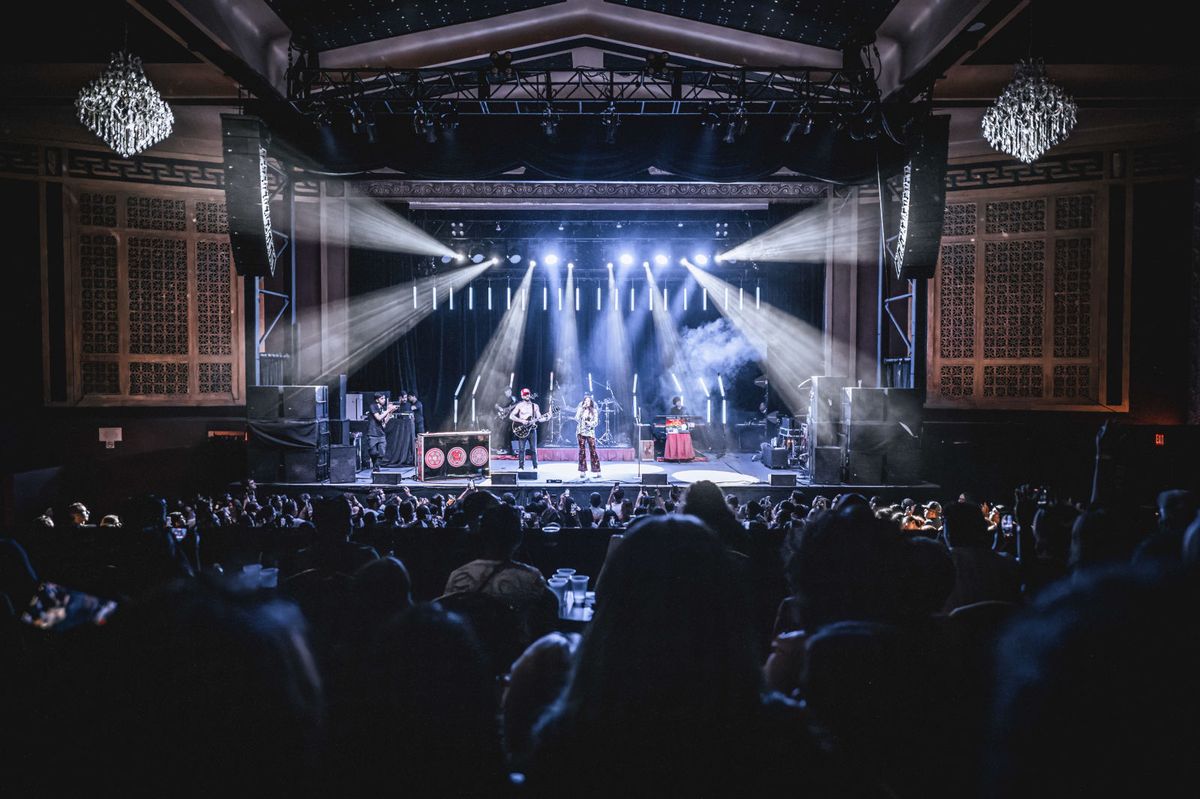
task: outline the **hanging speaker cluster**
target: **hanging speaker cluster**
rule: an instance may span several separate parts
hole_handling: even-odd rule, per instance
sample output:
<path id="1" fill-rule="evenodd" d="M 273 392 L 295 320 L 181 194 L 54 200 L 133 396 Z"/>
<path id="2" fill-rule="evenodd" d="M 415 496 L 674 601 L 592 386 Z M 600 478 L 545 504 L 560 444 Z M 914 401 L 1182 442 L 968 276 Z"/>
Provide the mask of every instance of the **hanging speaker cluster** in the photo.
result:
<path id="1" fill-rule="evenodd" d="M 926 124 L 921 140 L 903 169 L 899 229 L 896 245 L 894 263 L 897 277 L 901 279 L 928 279 L 934 277 L 939 251 L 944 219 L 945 187 L 949 133 L 949 116 L 932 116 Z"/>
<path id="2" fill-rule="evenodd" d="M 244 276 L 270 276 L 274 274 L 277 254 L 271 223 L 269 173 L 267 150 L 270 140 L 269 133 L 259 118 L 253 116 L 221 114 L 225 188 L 229 233 L 233 257 L 237 273 Z"/>

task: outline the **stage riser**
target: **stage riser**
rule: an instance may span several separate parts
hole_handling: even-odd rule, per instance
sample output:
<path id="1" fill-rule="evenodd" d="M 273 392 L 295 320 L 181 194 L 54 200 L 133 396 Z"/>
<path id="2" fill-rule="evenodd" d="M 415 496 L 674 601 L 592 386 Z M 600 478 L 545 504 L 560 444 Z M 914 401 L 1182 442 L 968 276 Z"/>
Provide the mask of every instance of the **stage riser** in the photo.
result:
<path id="1" fill-rule="evenodd" d="M 539 461 L 552 462 L 578 462 L 578 448 L 543 448 L 539 447 L 537 451 Z M 636 461 L 636 449 L 631 448 L 597 448 L 597 453 L 601 462 L 631 462 Z M 498 456 L 493 456 L 493 462 L 498 470 L 506 468 L 504 464 L 517 462 L 517 456 Z M 526 458 L 528 463 L 531 456 L 527 453 Z"/>

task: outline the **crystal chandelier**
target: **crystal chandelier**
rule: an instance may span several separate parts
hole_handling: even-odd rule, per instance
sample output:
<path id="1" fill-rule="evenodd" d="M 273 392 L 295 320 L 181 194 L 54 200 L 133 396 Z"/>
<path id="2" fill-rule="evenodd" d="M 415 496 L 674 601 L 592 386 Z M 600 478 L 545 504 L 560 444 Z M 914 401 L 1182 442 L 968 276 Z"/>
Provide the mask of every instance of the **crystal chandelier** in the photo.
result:
<path id="1" fill-rule="evenodd" d="M 75 103 L 80 122 L 120 155 L 126 157 L 137 154 L 169 136 L 173 129 L 174 117 L 170 107 L 149 81 L 142 68 L 141 59 L 124 51 L 113 54 L 108 66 L 102 74 L 82 89 Z"/>
<path id="2" fill-rule="evenodd" d="M 1039 58 L 1017 63 L 1013 80 L 983 115 L 982 124 L 983 134 L 991 146 L 1016 158 L 1025 163 L 1032 163 L 1049 149 L 1067 138 L 1076 123 L 1077 103 L 1058 86 L 1047 79 L 1044 64 Z"/>

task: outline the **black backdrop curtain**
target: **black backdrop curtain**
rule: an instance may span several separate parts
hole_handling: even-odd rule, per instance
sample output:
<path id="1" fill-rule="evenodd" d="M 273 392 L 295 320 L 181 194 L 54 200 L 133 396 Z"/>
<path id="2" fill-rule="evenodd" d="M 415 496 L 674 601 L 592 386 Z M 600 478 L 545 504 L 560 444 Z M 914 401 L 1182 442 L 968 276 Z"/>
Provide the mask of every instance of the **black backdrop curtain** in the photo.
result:
<path id="1" fill-rule="evenodd" d="M 639 374 L 639 400 L 649 413 L 659 412 L 674 391 L 661 362 L 658 337 L 646 306 L 646 282 L 640 266 L 630 269 L 620 289 L 626 352 L 613 352 L 605 320 L 609 312 L 606 275 L 580 270 L 576 284 L 581 290 L 580 311 L 557 311 L 557 287 L 565 280 L 564 269 L 554 274 L 539 266 L 530 291 L 523 346 L 514 365 L 518 389 L 526 385 L 545 398 L 550 370 L 557 370 L 557 382 L 573 370 L 576 374 L 575 385 L 559 401 L 577 402 L 588 372 L 594 373 L 598 395 L 607 380 L 621 403 L 628 407 L 631 374 Z M 424 403 L 427 429 L 436 430 L 451 418 L 453 393 L 461 376 L 470 375 L 505 313 L 505 287 L 518 288 L 525 266 L 495 267 L 474 281 L 474 310 L 468 309 L 466 287 L 456 293 L 454 309 L 450 310 L 444 290 L 439 290 L 439 305 L 406 334 L 388 343 L 348 378 L 350 391 L 411 389 L 417 391 Z M 758 268 L 722 269 L 720 276 L 732 285 L 745 287 L 747 303 L 753 302 L 755 285 L 761 287 L 763 299 L 820 331 L 824 323 L 824 268 L 822 264 L 760 264 Z M 397 313 L 411 308 L 412 296 L 408 286 L 418 268 L 428 269 L 429 259 L 352 247 L 350 255 L 350 298 L 373 292 L 395 290 Z M 680 267 L 671 267 L 659 277 L 659 290 L 668 287 L 678 330 L 697 329 L 720 318 L 715 297 L 702 309 L 699 286 Z M 750 361 L 734 375 L 725 375 L 733 422 L 756 407 L 763 393 L 752 384 L 762 367 Z M 559 340 L 561 313 L 573 313 L 578 336 L 579 360 L 573 364 L 563 364 Z M 487 419 L 496 400 L 494 385 L 477 395 L 479 419 Z M 460 429 L 469 422 L 471 384 L 465 384 L 460 395 Z M 635 288 L 639 311 L 627 312 L 629 287 Z M 690 302 L 686 313 L 679 308 L 679 291 L 688 287 Z M 423 286 L 418 302 L 427 310 L 431 303 L 430 289 Z M 493 310 L 487 311 L 485 299 L 489 282 L 493 289 Z M 596 286 L 601 287 L 605 310 L 596 311 Z M 684 392 L 694 400 L 701 396 L 697 386 L 687 385 Z M 548 310 L 542 310 L 542 286 L 546 287 Z"/>

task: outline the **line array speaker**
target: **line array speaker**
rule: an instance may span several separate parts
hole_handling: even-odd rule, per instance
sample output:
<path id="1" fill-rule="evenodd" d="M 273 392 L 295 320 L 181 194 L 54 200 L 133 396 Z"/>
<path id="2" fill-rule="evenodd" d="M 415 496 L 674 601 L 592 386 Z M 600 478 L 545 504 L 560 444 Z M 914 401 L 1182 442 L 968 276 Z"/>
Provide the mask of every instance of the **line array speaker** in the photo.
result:
<path id="1" fill-rule="evenodd" d="M 271 137 L 259 117 L 243 115 L 221 114 L 224 163 L 224 176 L 229 235 L 236 271 L 243 276 L 273 276 L 277 257 L 270 217 L 270 190 L 268 181 L 267 148 Z"/>

